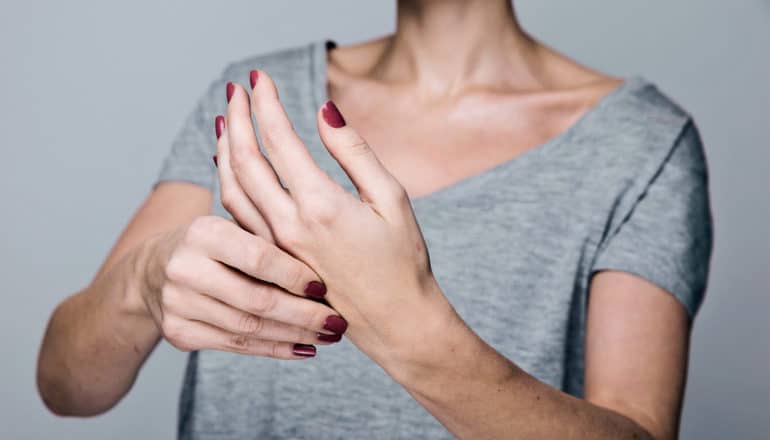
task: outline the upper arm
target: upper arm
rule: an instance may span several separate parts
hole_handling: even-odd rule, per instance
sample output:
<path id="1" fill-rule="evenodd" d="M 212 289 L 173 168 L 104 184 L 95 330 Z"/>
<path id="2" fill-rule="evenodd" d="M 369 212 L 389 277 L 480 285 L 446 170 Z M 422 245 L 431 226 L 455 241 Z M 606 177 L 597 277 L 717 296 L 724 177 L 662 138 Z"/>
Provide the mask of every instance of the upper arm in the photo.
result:
<path id="1" fill-rule="evenodd" d="M 621 412 L 633 418 L 658 438 L 676 438 L 686 373 L 690 325 L 704 297 L 712 245 L 712 230 L 706 161 L 699 135 L 691 120 L 685 126 L 666 158 L 640 193 L 631 191 L 626 194 L 628 209 L 617 214 L 605 239 L 601 244 L 592 268 L 593 276 L 588 298 L 586 332 L 585 373 L 585 398 Z"/>
<path id="2" fill-rule="evenodd" d="M 686 374 L 689 336 L 689 317 L 683 305 L 672 295 L 656 285 L 637 276 L 618 271 L 601 271 L 594 276 L 590 293 L 586 331 L 585 374 L 585 396 L 586 400 L 628 416 L 645 428 L 656 438 L 676 438 Z"/>

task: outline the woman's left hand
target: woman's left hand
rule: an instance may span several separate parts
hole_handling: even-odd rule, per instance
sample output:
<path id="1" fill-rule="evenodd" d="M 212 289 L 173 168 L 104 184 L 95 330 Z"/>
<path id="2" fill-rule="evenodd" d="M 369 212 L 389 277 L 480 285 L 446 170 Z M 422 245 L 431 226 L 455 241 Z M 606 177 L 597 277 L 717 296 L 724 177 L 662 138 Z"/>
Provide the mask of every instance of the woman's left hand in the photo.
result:
<path id="1" fill-rule="evenodd" d="M 318 113 L 318 129 L 323 142 L 357 187 L 360 199 L 344 189 L 319 168 L 294 130 L 280 102 L 272 79 L 261 70 L 252 73 L 251 107 L 248 92 L 237 84 L 228 83 L 227 92 L 229 102 L 225 123 L 217 127 L 221 134 L 218 150 L 222 203 L 239 223 L 262 223 L 268 227 L 277 245 L 314 269 L 328 287 L 327 301 L 350 323 L 346 335 L 360 349 L 388 371 L 395 363 L 418 362 L 425 349 L 423 337 L 461 323 L 432 275 L 428 253 L 405 190 L 383 166 L 367 143 L 349 126 L 332 102 L 327 102 Z M 251 110 L 255 115 L 261 140 L 270 162 L 260 152 L 251 117 Z"/>

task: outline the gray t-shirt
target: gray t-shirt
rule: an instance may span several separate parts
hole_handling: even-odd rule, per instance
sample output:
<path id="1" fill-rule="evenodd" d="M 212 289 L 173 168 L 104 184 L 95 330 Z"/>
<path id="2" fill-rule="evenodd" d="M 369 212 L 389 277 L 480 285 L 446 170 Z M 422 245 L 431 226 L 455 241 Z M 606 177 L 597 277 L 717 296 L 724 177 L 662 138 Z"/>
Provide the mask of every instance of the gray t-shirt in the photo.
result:
<path id="1" fill-rule="evenodd" d="M 642 78 L 632 77 L 604 98 L 567 131 L 520 156 L 412 202 L 429 249 L 435 276 L 452 304 L 470 327 L 494 348 L 540 380 L 576 396 L 582 396 L 584 369 L 584 336 L 587 298 L 592 274 L 603 269 L 621 270 L 640 276 L 671 292 L 693 318 L 703 298 L 712 244 L 712 232 L 705 158 L 698 132 L 689 115 Z M 301 361 L 284 361 L 204 350 L 190 355 L 180 404 L 179 431 L 180 439 L 337 439 L 451 438 L 450 434 L 396 383 L 345 339 L 339 344 L 320 348 L 317 358 Z M 219 203 L 218 181 L 211 157 L 215 152 L 214 117 L 225 112 L 225 82 L 232 81 L 247 85 L 249 69 L 258 67 L 272 74 L 291 120 L 319 166 L 352 192 L 356 189 L 320 142 L 317 132 L 316 111 L 326 100 L 326 45 L 321 41 L 297 48 L 248 58 L 230 64 L 202 97 L 175 140 L 158 179 L 189 181 L 211 189 L 215 196 L 214 214 L 230 217 Z"/>

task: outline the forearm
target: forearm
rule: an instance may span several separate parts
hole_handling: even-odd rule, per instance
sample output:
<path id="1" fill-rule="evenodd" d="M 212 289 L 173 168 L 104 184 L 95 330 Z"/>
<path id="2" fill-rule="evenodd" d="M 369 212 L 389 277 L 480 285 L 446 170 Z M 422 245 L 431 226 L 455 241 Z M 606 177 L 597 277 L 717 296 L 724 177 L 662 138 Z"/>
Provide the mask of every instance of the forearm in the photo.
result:
<path id="1" fill-rule="evenodd" d="M 532 377 L 485 343 L 457 317 L 450 326 L 443 325 L 439 331 L 428 331 L 420 358 L 386 368 L 407 391 L 458 438 L 479 439 L 599 438 L 616 439 L 622 438 L 637 439 L 653 438 L 645 429 L 628 417 L 566 394 Z"/>
<path id="2" fill-rule="evenodd" d="M 142 290 L 151 287 L 152 274 L 145 273 L 152 257 L 152 239 L 127 254 L 111 268 L 96 278 L 89 287 L 68 298 L 59 305 L 51 318 L 42 343 L 38 363 L 37 381 L 40 393 L 49 409 L 60 415 L 87 416 L 104 412 L 116 404 L 130 389 L 142 364 L 159 340 L 160 334 L 142 300 Z"/>

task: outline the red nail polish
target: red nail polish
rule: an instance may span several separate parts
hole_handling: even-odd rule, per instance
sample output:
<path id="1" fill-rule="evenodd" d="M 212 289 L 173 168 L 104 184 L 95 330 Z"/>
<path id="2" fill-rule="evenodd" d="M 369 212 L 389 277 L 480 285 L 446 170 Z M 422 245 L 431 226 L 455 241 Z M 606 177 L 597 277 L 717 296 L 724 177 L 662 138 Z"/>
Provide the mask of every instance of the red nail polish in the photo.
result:
<path id="1" fill-rule="evenodd" d="M 324 342 L 334 343 L 339 342 L 342 338 L 342 334 L 337 334 L 331 335 L 319 333 L 317 335 L 319 341 Z"/>
<path id="2" fill-rule="evenodd" d="M 340 335 L 344 334 L 347 329 L 348 325 L 347 321 L 343 318 L 335 315 L 330 315 L 326 320 L 323 328 L 336 334 Z"/>
<path id="3" fill-rule="evenodd" d="M 217 155 L 213 155 L 215 156 L 212 156 L 212 159 L 215 165 L 215 167 L 218 167 L 218 160 Z"/>
<path id="4" fill-rule="evenodd" d="M 232 98 L 235 88 L 233 83 L 232 82 L 228 82 L 226 88 L 227 100 L 228 104 Z"/>
<path id="5" fill-rule="evenodd" d="M 325 284 L 317 281 L 310 281 L 307 285 L 304 291 L 307 296 L 314 298 L 323 298 L 325 295 L 327 290 Z"/>
<path id="6" fill-rule="evenodd" d="M 215 127 L 216 137 L 218 140 L 221 136 L 225 128 L 225 120 L 223 116 L 220 115 L 215 118 Z"/>
<path id="7" fill-rule="evenodd" d="M 323 119 L 327 122 L 327 124 L 334 128 L 340 128 L 345 126 L 346 122 L 336 106 L 332 101 L 327 101 L 322 110 L 322 115 Z"/>
<path id="8" fill-rule="evenodd" d="M 295 344 L 293 348 L 293 353 L 296 355 L 306 357 L 314 357 L 316 354 L 316 347 L 312 345 L 300 344 Z"/>
<path id="9" fill-rule="evenodd" d="M 257 70 L 251 70 L 250 75 L 250 80 L 251 88 L 254 89 L 256 85 L 258 78 L 259 74 Z"/>

